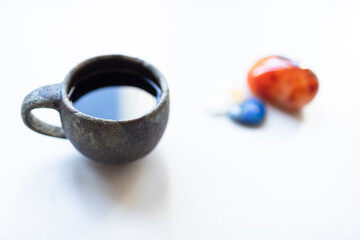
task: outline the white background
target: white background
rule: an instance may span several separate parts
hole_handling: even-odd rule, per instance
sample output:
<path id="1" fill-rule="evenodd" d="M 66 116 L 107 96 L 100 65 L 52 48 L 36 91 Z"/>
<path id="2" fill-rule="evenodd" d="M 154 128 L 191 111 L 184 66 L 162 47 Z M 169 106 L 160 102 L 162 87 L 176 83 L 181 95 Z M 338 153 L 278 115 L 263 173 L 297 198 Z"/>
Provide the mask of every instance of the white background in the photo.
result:
<path id="1" fill-rule="evenodd" d="M 318 1 L 312 0 L 284 1 L 199 1 L 20 1 L 0 0 L 0 130 L 1 134 L 0 189 L 0 239 L 200 239 L 309 240 L 332 239 L 351 240 L 360 239 L 360 139 L 359 110 L 360 5 L 358 1 Z M 145 158 L 125 167 L 103 166 L 86 159 L 78 153 L 68 141 L 44 136 L 31 131 L 23 125 L 20 115 L 21 102 L 26 94 L 39 86 L 61 82 L 69 70 L 84 59 L 98 55 L 115 53 L 140 57 L 155 65 L 168 79 L 171 92 L 171 112 L 168 127 L 158 147 Z M 225 117 L 212 117 L 204 111 L 203 103 L 211 98 L 210 91 L 225 89 L 229 81 L 234 81 L 246 90 L 246 72 L 258 58 L 274 54 L 283 55 L 305 64 L 316 73 L 320 81 L 320 90 L 315 100 L 304 109 L 301 117 L 294 117 L 270 107 L 265 124 L 259 128 L 247 128 L 233 123 Z"/>

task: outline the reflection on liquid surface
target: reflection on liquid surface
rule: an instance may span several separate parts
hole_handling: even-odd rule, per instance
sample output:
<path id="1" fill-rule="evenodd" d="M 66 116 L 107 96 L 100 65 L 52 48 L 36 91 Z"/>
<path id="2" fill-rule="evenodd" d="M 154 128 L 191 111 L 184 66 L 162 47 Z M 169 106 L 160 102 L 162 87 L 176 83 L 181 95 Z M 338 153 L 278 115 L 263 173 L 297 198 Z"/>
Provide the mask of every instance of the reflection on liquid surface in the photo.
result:
<path id="1" fill-rule="evenodd" d="M 88 92 L 78 98 L 73 104 L 74 107 L 81 112 L 99 118 L 115 120 L 127 120 L 139 117 L 150 111 L 156 104 L 156 97 L 141 88 L 130 86 L 106 86 Z"/>

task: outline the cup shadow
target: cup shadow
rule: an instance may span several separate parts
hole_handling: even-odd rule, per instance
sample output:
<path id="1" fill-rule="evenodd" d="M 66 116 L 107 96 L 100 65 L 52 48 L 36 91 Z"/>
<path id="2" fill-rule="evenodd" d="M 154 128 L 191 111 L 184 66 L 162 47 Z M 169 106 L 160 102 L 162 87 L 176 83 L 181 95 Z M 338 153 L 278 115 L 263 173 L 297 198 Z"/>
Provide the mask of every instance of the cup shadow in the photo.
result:
<path id="1" fill-rule="evenodd" d="M 163 206 L 168 192 L 168 179 L 163 159 L 158 152 L 154 151 L 141 159 L 126 165 L 106 165 L 92 161 L 78 154 L 72 161 L 74 162 L 72 179 L 77 195 L 81 198 L 82 202 L 90 208 L 99 207 L 109 207 L 115 205 L 125 209 L 131 210 L 150 211 Z"/>

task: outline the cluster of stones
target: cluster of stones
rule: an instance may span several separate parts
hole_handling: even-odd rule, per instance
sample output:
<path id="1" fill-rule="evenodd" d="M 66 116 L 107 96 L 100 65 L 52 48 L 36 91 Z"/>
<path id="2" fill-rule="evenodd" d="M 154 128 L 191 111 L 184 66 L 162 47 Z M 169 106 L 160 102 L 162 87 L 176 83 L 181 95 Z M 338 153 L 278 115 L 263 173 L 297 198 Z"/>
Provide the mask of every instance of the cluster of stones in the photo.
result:
<path id="1" fill-rule="evenodd" d="M 232 119 L 242 124 L 249 125 L 258 125 L 263 122 L 266 114 L 266 108 L 263 101 L 267 102 L 287 111 L 298 111 L 313 99 L 317 93 L 319 87 L 318 80 L 314 73 L 309 69 L 301 68 L 295 63 L 287 58 L 276 56 L 271 56 L 258 60 L 250 70 L 248 74 L 247 81 L 250 88 L 254 95 L 258 97 L 258 98 L 253 97 L 233 106 L 228 112 L 228 116 Z"/>

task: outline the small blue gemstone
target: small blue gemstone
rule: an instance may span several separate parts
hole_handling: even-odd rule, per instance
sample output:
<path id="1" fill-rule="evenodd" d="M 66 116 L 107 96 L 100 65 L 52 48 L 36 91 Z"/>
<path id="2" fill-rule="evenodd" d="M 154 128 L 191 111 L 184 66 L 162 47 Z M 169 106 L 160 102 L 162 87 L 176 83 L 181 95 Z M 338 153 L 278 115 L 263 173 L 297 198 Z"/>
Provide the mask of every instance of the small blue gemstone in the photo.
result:
<path id="1" fill-rule="evenodd" d="M 266 114 L 266 110 L 265 105 L 262 101 L 256 98 L 250 98 L 239 104 L 233 106 L 228 112 L 228 116 L 233 120 L 240 123 L 247 125 L 258 125 L 262 123 L 264 119 Z"/>

